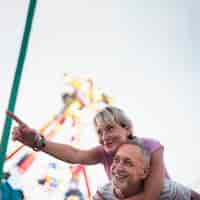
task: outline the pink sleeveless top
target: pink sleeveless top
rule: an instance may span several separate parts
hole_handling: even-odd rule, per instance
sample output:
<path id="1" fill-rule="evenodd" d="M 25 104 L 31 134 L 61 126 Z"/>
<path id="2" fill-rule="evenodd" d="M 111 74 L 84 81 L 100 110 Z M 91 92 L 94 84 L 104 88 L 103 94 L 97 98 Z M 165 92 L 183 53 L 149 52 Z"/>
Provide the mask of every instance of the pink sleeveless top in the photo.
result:
<path id="1" fill-rule="evenodd" d="M 100 161 L 104 166 L 105 171 L 109 179 L 110 181 L 111 179 L 111 174 L 110 167 L 112 163 L 114 155 L 115 154 L 112 154 L 105 152 L 102 146 L 98 146 L 97 149 L 99 151 Z M 161 148 L 164 148 L 163 145 L 161 145 L 159 141 L 149 138 L 139 138 L 137 137 L 136 139 L 149 150 L 151 154 Z M 166 166 L 165 168 L 165 176 L 168 180 L 170 177 L 166 169 Z M 135 139 L 134 137 L 133 141 Z"/>

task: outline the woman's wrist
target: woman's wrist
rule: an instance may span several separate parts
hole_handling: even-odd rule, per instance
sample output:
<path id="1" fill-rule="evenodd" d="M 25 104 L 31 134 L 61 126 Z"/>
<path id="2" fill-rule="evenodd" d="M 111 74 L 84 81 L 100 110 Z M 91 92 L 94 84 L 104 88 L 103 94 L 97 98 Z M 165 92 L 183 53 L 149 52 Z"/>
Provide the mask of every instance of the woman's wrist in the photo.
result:
<path id="1" fill-rule="evenodd" d="M 32 148 L 33 148 L 34 151 L 39 151 L 43 149 L 46 145 L 46 141 L 44 136 L 39 134 L 35 140 Z"/>

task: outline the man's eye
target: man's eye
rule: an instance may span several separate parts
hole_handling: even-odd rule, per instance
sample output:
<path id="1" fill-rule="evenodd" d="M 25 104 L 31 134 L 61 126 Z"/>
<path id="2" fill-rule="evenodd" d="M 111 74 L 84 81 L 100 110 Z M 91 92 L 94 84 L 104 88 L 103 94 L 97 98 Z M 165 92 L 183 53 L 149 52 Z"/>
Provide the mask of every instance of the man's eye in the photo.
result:
<path id="1" fill-rule="evenodd" d="M 134 166 L 132 162 L 130 161 L 126 161 L 125 160 L 124 165 L 131 167 Z"/>
<path id="2" fill-rule="evenodd" d="M 114 158 L 113 161 L 114 163 L 118 163 L 119 162 L 119 158 L 115 157 L 117 158 Z"/>

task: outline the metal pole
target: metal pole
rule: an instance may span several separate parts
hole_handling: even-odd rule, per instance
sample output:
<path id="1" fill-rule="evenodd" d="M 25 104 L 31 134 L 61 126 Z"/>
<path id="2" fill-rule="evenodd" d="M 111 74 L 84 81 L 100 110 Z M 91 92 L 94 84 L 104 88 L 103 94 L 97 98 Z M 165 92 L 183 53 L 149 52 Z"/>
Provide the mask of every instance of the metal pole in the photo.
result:
<path id="1" fill-rule="evenodd" d="M 10 96 L 9 100 L 8 109 L 9 111 L 14 112 L 15 108 L 16 100 L 21 77 L 23 69 L 23 67 L 27 51 L 28 44 L 29 40 L 29 36 L 31 31 L 32 23 L 35 9 L 37 0 L 30 0 L 28 10 L 25 27 L 24 30 L 23 37 L 22 41 L 19 55 L 17 64 L 14 78 L 13 82 Z M 3 168 L 6 154 L 9 136 L 11 125 L 12 121 L 11 120 L 7 115 L 5 118 L 5 120 L 4 127 L 1 140 L 0 149 L 0 187 L 3 174 Z"/>

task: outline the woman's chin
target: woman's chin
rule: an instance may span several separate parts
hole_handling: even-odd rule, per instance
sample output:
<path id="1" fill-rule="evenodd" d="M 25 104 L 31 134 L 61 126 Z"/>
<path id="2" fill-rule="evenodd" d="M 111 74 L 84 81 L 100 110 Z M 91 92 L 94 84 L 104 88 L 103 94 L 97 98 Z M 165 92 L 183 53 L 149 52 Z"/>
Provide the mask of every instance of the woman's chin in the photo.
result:
<path id="1" fill-rule="evenodd" d="M 116 153 L 117 149 L 116 147 L 110 147 L 104 146 L 105 151 L 108 153 Z"/>

